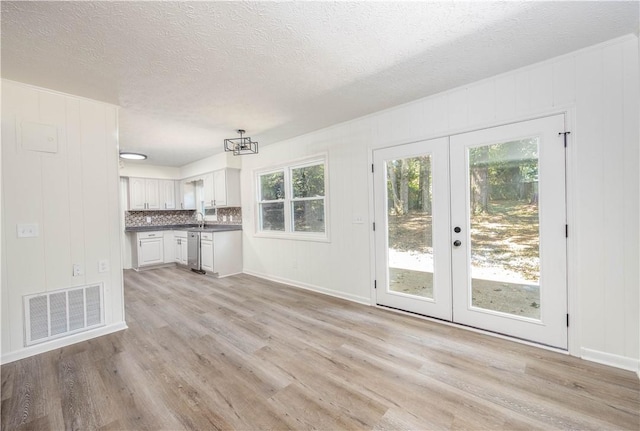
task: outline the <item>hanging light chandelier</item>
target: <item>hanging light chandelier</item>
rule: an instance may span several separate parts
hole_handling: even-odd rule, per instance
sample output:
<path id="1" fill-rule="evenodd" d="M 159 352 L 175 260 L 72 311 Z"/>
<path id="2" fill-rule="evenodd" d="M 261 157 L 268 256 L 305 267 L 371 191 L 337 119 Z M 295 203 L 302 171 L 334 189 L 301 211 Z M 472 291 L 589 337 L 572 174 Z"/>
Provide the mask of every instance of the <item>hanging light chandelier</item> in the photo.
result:
<path id="1" fill-rule="evenodd" d="M 232 138 L 224 140 L 224 148 L 225 152 L 233 152 L 234 155 L 257 154 L 258 152 L 258 142 L 251 141 L 251 137 L 243 137 L 243 134 L 246 133 L 244 129 L 238 129 L 237 133 L 241 134 L 239 138 Z"/>

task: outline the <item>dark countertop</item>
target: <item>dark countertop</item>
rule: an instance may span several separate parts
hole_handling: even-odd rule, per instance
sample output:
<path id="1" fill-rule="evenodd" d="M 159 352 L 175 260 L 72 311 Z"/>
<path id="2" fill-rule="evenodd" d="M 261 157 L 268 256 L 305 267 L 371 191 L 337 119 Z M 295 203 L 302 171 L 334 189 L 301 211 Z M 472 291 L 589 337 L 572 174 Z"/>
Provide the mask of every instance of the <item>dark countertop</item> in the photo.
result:
<path id="1" fill-rule="evenodd" d="M 144 232 L 153 231 L 176 230 L 184 230 L 195 231 L 212 232 L 233 231 L 242 230 L 242 225 L 207 224 L 204 228 L 199 228 L 197 224 L 183 224 L 179 225 L 141 226 L 125 227 L 125 232 Z"/>

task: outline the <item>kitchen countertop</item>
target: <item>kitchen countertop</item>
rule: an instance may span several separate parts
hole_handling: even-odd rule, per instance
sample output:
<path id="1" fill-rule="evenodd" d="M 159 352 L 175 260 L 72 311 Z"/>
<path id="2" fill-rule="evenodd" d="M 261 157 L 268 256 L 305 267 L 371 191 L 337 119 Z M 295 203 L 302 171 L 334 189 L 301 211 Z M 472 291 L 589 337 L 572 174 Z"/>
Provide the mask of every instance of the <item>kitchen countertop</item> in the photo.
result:
<path id="1" fill-rule="evenodd" d="M 190 224 L 186 225 L 182 224 L 181 225 L 137 226 L 126 227 L 124 232 L 147 232 L 152 231 L 175 230 L 200 231 L 207 232 L 212 232 L 233 231 L 242 230 L 242 225 L 232 225 L 212 224 L 208 224 L 203 228 L 199 228 L 197 224 Z"/>

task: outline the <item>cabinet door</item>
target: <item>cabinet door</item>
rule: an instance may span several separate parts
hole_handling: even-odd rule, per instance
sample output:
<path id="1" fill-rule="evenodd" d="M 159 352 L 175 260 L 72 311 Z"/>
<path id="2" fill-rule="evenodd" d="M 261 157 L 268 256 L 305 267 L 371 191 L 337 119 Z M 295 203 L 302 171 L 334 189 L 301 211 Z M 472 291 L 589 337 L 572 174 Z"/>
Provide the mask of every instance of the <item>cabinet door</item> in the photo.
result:
<path id="1" fill-rule="evenodd" d="M 181 262 L 184 266 L 188 264 L 188 241 L 186 237 L 185 238 L 181 238 Z"/>
<path id="2" fill-rule="evenodd" d="M 181 209 L 189 210 L 196 209 L 196 189 L 194 181 L 185 181 L 187 180 L 181 182 L 181 197 L 182 195 Z"/>
<path id="3" fill-rule="evenodd" d="M 172 180 L 160 180 L 159 184 L 161 199 L 161 209 L 171 210 L 176 209 L 176 205 L 175 182 Z"/>
<path id="4" fill-rule="evenodd" d="M 181 264 L 183 263 L 182 254 L 182 247 L 181 242 L 182 238 L 176 237 L 174 237 L 174 242 L 173 240 L 174 246 L 174 255 L 175 253 L 174 259 L 176 263 Z"/>
<path id="5" fill-rule="evenodd" d="M 162 236 L 155 238 L 149 238 L 139 239 L 138 244 L 138 266 L 143 266 L 155 264 L 160 264 L 164 263 L 163 250 L 164 245 Z"/>
<path id="6" fill-rule="evenodd" d="M 142 210 L 146 209 L 145 188 L 145 179 L 141 178 L 129 178 L 129 210 Z"/>
<path id="7" fill-rule="evenodd" d="M 203 176 L 203 199 L 205 208 L 212 208 L 217 204 L 215 203 L 214 174 L 210 173 Z"/>
<path id="8" fill-rule="evenodd" d="M 215 256 L 214 267 L 214 271 L 221 277 L 241 273 L 243 268 L 242 253 L 242 231 L 227 231 L 225 232 L 213 232 L 214 256 Z"/>
<path id="9" fill-rule="evenodd" d="M 163 238 L 164 238 L 163 243 L 163 255 L 164 253 L 163 262 L 166 263 L 170 263 L 175 261 L 175 252 L 174 239 L 174 235 L 172 231 L 164 231 Z"/>
<path id="10" fill-rule="evenodd" d="M 201 266 L 203 270 L 212 272 L 214 271 L 213 264 L 214 257 L 213 246 L 213 241 L 209 240 L 201 240 Z"/>
<path id="11" fill-rule="evenodd" d="M 215 206 L 218 207 L 224 206 L 231 207 L 237 207 L 241 206 L 240 181 L 240 169 L 221 169 L 213 173 L 214 187 L 215 192 L 214 197 Z"/>
<path id="12" fill-rule="evenodd" d="M 214 197 L 214 201 L 216 206 L 227 206 L 227 192 L 226 171 L 223 169 L 213 172 Z"/>
<path id="13" fill-rule="evenodd" d="M 147 207 L 147 209 L 161 209 L 160 198 L 159 185 L 159 181 L 154 179 L 145 179 L 145 192 Z"/>

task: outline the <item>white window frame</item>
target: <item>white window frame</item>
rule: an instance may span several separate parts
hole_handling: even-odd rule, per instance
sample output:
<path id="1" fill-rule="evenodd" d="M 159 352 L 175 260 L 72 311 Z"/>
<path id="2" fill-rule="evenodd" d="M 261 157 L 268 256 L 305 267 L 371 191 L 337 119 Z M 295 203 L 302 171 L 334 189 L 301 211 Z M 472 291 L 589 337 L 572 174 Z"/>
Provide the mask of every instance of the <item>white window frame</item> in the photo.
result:
<path id="1" fill-rule="evenodd" d="M 291 162 L 275 166 L 270 167 L 266 169 L 254 171 L 255 188 L 255 215 L 255 236 L 259 237 L 328 242 L 330 241 L 329 226 L 329 205 L 328 192 L 329 190 L 328 157 L 325 155 Z M 324 165 L 324 197 L 293 198 L 292 170 L 307 167 L 317 165 Z M 312 201 L 313 200 L 323 200 L 324 214 L 324 232 L 304 232 L 294 231 L 293 207 L 296 202 Z M 284 175 L 284 199 L 263 201 L 261 194 L 261 189 L 260 176 L 283 171 Z M 261 204 L 267 204 L 269 203 L 283 203 L 284 211 L 284 231 L 262 230 L 262 217 Z"/>

